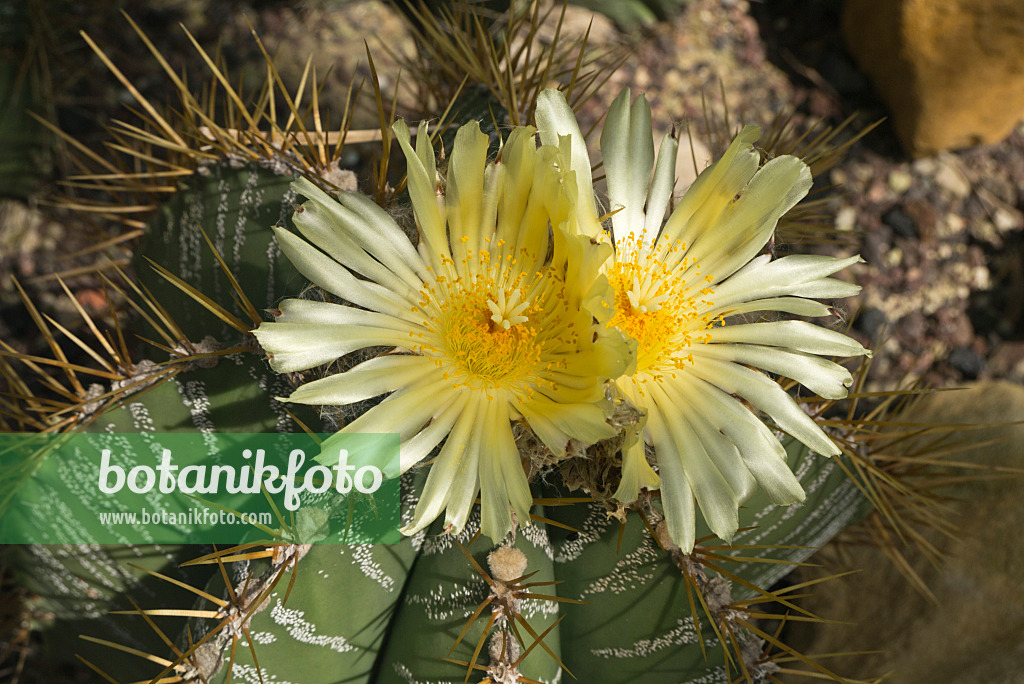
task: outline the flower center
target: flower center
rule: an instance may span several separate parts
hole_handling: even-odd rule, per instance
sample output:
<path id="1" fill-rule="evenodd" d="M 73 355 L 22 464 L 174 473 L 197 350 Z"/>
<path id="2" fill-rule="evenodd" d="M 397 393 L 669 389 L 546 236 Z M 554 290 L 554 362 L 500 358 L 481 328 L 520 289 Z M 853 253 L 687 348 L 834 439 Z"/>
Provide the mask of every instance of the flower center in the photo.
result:
<path id="1" fill-rule="evenodd" d="M 681 276 L 690 265 L 685 258 L 676 267 L 670 267 L 647 250 L 633 247 L 619 252 L 607 275 L 616 293 L 616 314 L 609 323 L 637 341 L 638 347 L 636 381 L 643 383 L 653 380 L 660 382 L 665 375 L 684 368 L 687 363 L 693 363 L 692 354 L 687 350 L 694 344 L 707 343 L 710 339 L 707 329 L 711 327 L 712 319 L 706 312 L 711 303 L 706 298 L 714 293 L 707 284 L 711 281 L 692 268 L 689 282 Z M 673 248 L 669 253 L 685 249 L 685 244 Z"/>
<path id="2" fill-rule="evenodd" d="M 436 285 L 424 290 L 420 308 L 429 318 L 422 323 L 429 332 L 423 335 L 418 349 L 433 358 L 436 365 L 444 370 L 444 378 L 452 378 L 454 387 L 462 386 L 486 392 L 496 389 L 505 389 L 521 395 L 531 396 L 537 385 L 546 382 L 541 374 L 557 364 L 542 359 L 546 346 L 560 336 L 550 326 L 560 315 L 562 283 L 550 273 L 540 272 L 527 275 L 518 270 L 516 260 L 510 257 L 491 263 L 490 255 L 481 250 L 483 272 L 473 275 L 439 276 Z"/>
<path id="3" fill-rule="evenodd" d="M 522 298 L 521 289 L 507 289 L 486 281 L 476 283 L 451 298 L 443 323 L 443 331 L 448 353 L 466 375 L 489 381 L 497 385 L 514 379 L 539 362 L 541 349 L 535 327 L 530 324 L 528 314 L 533 313 L 530 302 L 508 305 Z"/>

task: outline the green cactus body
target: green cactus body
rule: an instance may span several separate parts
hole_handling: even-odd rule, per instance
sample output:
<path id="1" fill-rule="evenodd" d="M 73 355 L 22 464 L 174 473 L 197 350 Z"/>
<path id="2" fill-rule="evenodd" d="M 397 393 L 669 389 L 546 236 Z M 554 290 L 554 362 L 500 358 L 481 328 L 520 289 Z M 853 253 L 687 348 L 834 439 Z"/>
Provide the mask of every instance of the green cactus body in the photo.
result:
<path id="1" fill-rule="evenodd" d="M 204 231 L 256 308 L 270 308 L 285 295 L 301 289 L 305 282 L 281 255 L 269 227 L 287 223 L 294 207 L 295 195 L 289 187 L 292 175 L 279 175 L 273 169 L 250 165 L 217 164 L 204 167 L 181 183 L 178 194 L 160 208 L 149 224 L 140 253 L 179 277 L 215 301 L 224 304 L 230 303 L 232 288 L 203 237 Z M 139 279 L 165 307 L 191 341 L 197 342 L 210 335 L 224 344 L 238 336 L 176 287 L 140 259 L 137 267 Z"/>
<path id="2" fill-rule="evenodd" d="M 191 599 L 185 590 L 126 566 L 128 562 L 198 587 L 204 585 L 215 568 L 210 566 L 177 569 L 178 565 L 210 550 L 191 547 L 130 547 L 14 546 L 8 562 L 22 570 L 25 586 L 39 597 L 35 605 L 40 613 L 52 615 L 56 622 L 40 626 L 55 662 L 70 660 L 74 650 L 124 679 L 139 679 L 140 660 L 135 656 L 76 639 L 79 634 L 92 635 L 151 653 L 164 653 L 166 644 L 138 618 L 107 615 L 111 610 L 133 610 L 129 597 L 143 607 L 187 607 Z M 270 307 L 281 292 L 299 286 L 295 272 L 277 250 L 270 227 L 290 214 L 292 206 L 288 186 L 292 179 L 263 168 L 214 166 L 182 183 L 181 191 L 152 220 L 143 254 L 186 273 L 191 283 L 229 303 L 229 284 L 199 229 L 203 226 L 257 305 Z M 122 385 L 138 383 L 134 393 L 119 408 L 104 411 L 85 427 L 87 431 L 101 433 L 160 432 L 270 432 L 299 430 L 275 396 L 289 390 L 286 382 L 251 352 L 194 362 L 173 378 L 163 378 L 155 361 L 140 360 Z M 238 345 L 240 335 L 140 262 L 139 281 L 149 289 L 190 340 L 216 339 L 213 349 Z M 159 623 L 171 636 L 181 633 L 181 621 L 162 618 Z M 314 410 L 297 410 L 303 421 L 315 428 L 318 419 Z M 138 333 L 151 339 L 153 330 L 140 324 Z M 83 497 L 99 495 L 83 486 Z M 83 498 L 80 507 L 89 511 L 89 502 Z M 112 389 L 96 385 L 97 394 Z M 73 474 L 73 462 L 65 466 Z"/>

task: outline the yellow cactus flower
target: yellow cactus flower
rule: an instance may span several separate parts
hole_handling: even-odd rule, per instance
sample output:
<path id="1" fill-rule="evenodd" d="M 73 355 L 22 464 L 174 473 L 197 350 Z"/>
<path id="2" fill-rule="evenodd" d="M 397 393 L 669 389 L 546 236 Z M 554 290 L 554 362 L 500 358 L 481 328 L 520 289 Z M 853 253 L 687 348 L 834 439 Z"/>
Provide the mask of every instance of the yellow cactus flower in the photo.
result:
<path id="1" fill-rule="evenodd" d="M 303 275 L 346 303 L 286 300 L 276 321 L 261 324 L 255 333 L 278 373 L 308 370 L 365 347 L 390 346 L 394 351 L 299 387 L 286 401 L 318 405 L 346 405 L 390 392 L 386 399 L 341 429 L 341 433 L 398 432 L 402 473 L 424 459 L 443 441 L 406 534 L 422 530 L 445 510 L 447 530 L 462 530 L 479 492 L 482 532 L 497 542 L 517 524 L 528 524 L 532 497 L 511 424 L 523 419 L 552 452 L 563 455 L 568 439 L 590 444 L 615 434 L 604 418 L 605 381 L 628 371 L 631 362 L 629 341 L 605 324 L 612 312 L 587 307 L 613 296 L 599 269 L 612 250 L 579 235 L 575 208 L 576 188 L 556 146 L 537 146 L 534 128 L 514 128 L 494 161 L 487 161 L 488 138 L 474 122 L 458 130 L 444 183 L 439 176 L 426 127 L 421 126 L 414 150 L 404 121 L 393 127 L 408 162 L 408 185 L 421 241 L 414 246 L 389 214 L 360 193 L 340 192 L 337 201 L 306 180 L 297 181 L 295 189 L 309 199 L 294 214 L 294 224 L 305 239 L 281 228 L 276 231 L 282 250 Z"/>
<path id="2" fill-rule="evenodd" d="M 802 502 L 806 494 L 786 463 L 786 451 L 755 411 L 766 413 L 778 427 L 820 454 L 837 455 L 840 450 L 784 390 L 760 370 L 794 379 L 824 398 L 843 398 L 852 380 L 849 371 L 822 356 L 846 357 L 870 353 L 857 342 L 841 333 L 800 320 L 751 322 L 736 317 L 752 313 L 779 312 L 803 316 L 826 316 L 830 309 L 813 298 L 848 297 L 860 288 L 828 276 L 860 260 L 796 254 L 775 260 L 762 252 L 781 217 L 807 194 L 812 182 L 808 167 L 795 156 L 780 156 L 762 165 L 753 144 L 759 136 L 759 128 L 745 126 L 719 161 L 704 170 L 669 212 L 675 180 L 677 139 L 666 135 L 656 159 L 649 106 L 642 94 L 632 106 L 630 91 L 625 88 L 610 107 L 601 136 L 614 255 L 603 267 L 615 290 L 615 317 L 609 322 L 638 342 L 636 370 L 617 379 L 616 386 L 635 406 L 647 412 L 644 441 L 653 448 L 657 473 L 647 461 L 645 445 L 639 442 L 623 454 L 623 476 L 615 497 L 624 503 L 635 501 L 641 488 L 659 489 L 671 539 L 689 553 L 695 542 L 695 503 L 713 532 L 729 541 L 738 528 L 738 507 L 760 485 L 775 504 Z M 542 141 L 552 145 L 570 139 L 585 235 L 598 239 L 603 230 L 595 206 L 584 207 L 584 197 L 594 197 L 585 145 L 574 115 L 561 94 L 550 89 L 538 98 L 537 119 Z"/>

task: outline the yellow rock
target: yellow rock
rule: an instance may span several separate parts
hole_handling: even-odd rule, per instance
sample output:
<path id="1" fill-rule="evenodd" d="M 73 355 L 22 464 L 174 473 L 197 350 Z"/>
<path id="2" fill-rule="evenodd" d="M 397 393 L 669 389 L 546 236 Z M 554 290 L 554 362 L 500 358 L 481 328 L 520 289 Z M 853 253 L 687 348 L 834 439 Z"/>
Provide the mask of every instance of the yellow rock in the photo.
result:
<path id="1" fill-rule="evenodd" d="M 894 127 L 905 149 L 916 158 L 939 151 L 999 141 L 1024 117 L 1024 3 L 1020 0 L 846 0 L 842 30 L 849 51 L 874 84 L 890 110 Z"/>

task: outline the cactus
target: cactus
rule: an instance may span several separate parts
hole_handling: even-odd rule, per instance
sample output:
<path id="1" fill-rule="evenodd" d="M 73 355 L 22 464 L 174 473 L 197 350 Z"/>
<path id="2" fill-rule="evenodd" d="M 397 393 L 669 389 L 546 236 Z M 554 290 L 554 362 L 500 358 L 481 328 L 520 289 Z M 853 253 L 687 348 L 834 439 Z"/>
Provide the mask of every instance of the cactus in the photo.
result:
<path id="1" fill-rule="evenodd" d="M 891 513 L 901 472 L 883 464 L 884 445 L 874 428 L 899 406 L 891 398 L 862 417 L 855 397 L 846 418 L 832 420 L 843 454 L 828 461 L 790 437 L 783 440 L 788 462 L 807 495 L 802 506 L 778 506 L 760 491 L 747 499 L 739 515 L 739 531 L 729 543 L 718 541 L 701 519 L 696 524 L 694 547 L 684 550 L 648 491 L 637 503 L 613 501 L 624 458 L 619 449 L 638 436 L 640 413 L 623 407 L 615 436 L 593 446 L 570 442 L 566 455 L 532 471 L 530 520 L 505 541 L 483 537 L 478 509 L 454 533 L 439 522 L 394 545 L 147 549 L 138 547 L 20 549 L 6 561 L 29 575 L 33 567 L 48 569 L 25 581 L 55 618 L 43 631 L 56 662 L 68 656 L 71 635 L 83 633 L 88 641 L 74 646 L 93 671 L 116 681 L 269 681 L 397 683 L 419 681 L 555 682 L 571 674 L 586 682 L 658 682 L 761 681 L 778 671 L 782 662 L 801 661 L 822 676 L 841 679 L 811 658 L 793 652 L 763 621 L 775 619 L 762 606 L 773 602 L 788 619 L 813 619 L 776 582 L 837 533 L 878 509 Z M 251 333 L 283 298 L 306 291 L 307 281 L 283 254 L 271 225 L 290 226 L 297 198 L 290 184 L 296 172 L 320 188 L 338 189 L 340 145 L 325 153 L 327 132 L 304 117 L 286 92 L 294 121 L 263 131 L 248 111 L 214 130 L 189 115 L 171 125 L 153 110 L 141 129 L 181 139 L 166 152 L 183 172 L 172 198 L 150 213 L 134 265 L 137 278 L 105 279 L 117 325 L 107 337 L 80 307 L 85 327 L 95 333 L 90 347 L 81 337 L 67 338 L 97 361 L 96 382 L 81 382 L 86 370 L 67 361 L 52 329 L 26 297 L 26 304 L 55 352 L 48 360 L 0 350 L 0 370 L 10 386 L 4 414 L 19 417 L 5 424 L 45 431 L 217 430 L 226 432 L 327 431 L 368 409 L 367 402 L 325 413 L 275 400 L 312 376 L 277 375 L 269 368 Z M 373 196 L 395 216 L 404 214 L 404 182 L 382 164 L 375 177 Z M 429 471 L 413 469 L 402 478 L 404 514 L 408 523 Z M 534 111 L 503 85 L 489 91 L 516 124 Z M 41 422 L 33 383 L 65 389 Z M 388 160 L 390 120 L 376 91 L 384 141 L 382 160 Z M 187 112 L 212 112 L 177 82 Z M 839 400 L 804 403 L 810 416 L 824 416 Z M 540 449 L 533 433 L 521 429 L 516 444 L 524 451 Z M 824 159 L 828 138 L 802 151 L 805 158 Z M 151 153 L 152 132 L 138 135 L 140 160 Z M 425 136 L 416 143 L 420 160 L 435 157 Z M 31 382 L 14 372 L 21 362 L 37 377 Z M 129 573 L 125 558 L 149 558 Z M 152 343 L 141 347 L 130 342 L 134 334 Z M 341 359 L 348 368 L 368 356 Z M 525 91 L 538 94 L 542 76 Z M 315 288 L 305 296 L 327 298 Z"/>

